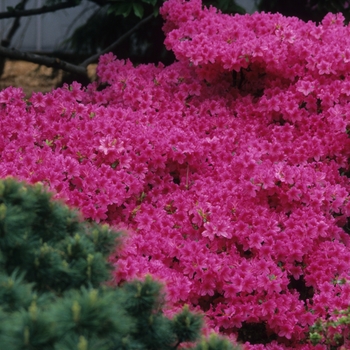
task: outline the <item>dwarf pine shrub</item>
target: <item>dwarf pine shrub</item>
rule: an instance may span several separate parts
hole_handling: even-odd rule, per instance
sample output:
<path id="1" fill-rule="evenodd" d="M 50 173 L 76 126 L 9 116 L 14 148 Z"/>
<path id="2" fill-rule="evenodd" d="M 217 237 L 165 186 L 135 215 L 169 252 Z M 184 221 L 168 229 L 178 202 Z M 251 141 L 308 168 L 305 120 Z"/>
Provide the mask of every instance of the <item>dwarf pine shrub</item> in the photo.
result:
<path id="1" fill-rule="evenodd" d="M 108 255 L 115 246 L 121 235 L 108 227 L 82 221 L 78 212 L 70 209 L 61 202 L 52 200 L 52 194 L 46 191 L 41 184 L 30 185 L 8 178 L 0 182 L 0 348 L 8 350 L 69 350 L 176 349 L 182 342 L 192 342 L 198 340 L 202 324 L 202 317 L 189 311 L 187 307 L 171 319 L 165 317 L 162 311 L 163 301 L 161 286 L 148 275 L 144 281 L 126 282 L 122 287 L 112 288 L 105 283 L 109 277 Z M 232 345 L 218 338 L 216 349 L 234 349 Z M 207 348 L 205 340 L 200 349 L 208 348 L 213 349 L 213 340 L 209 339 Z"/>

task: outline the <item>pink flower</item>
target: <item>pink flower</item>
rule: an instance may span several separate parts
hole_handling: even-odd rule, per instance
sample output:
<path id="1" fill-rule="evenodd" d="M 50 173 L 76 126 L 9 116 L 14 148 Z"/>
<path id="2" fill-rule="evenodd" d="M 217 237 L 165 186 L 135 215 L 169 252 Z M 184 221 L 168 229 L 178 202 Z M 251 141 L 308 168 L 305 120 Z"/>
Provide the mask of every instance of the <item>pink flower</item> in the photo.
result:
<path id="1" fill-rule="evenodd" d="M 305 96 L 309 95 L 312 91 L 314 91 L 314 83 L 310 81 L 299 81 L 297 89 L 297 91 L 302 92 L 304 95 Z"/>
<path id="2" fill-rule="evenodd" d="M 282 325 L 280 325 L 278 334 L 280 337 L 284 337 L 288 339 L 290 339 L 292 338 L 293 328 L 292 324 L 287 320 L 284 321 Z"/>
<path id="3" fill-rule="evenodd" d="M 274 314 L 277 306 L 274 300 L 272 299 L 268 299 L 262 303 L 260 307 L 261 311 L 261 313 L 263 316 L 267 316 L 272 315 Z"/>
<path id="4" fill-rule="evenodd" d="M 97 149 L 101 151 L 106 155 L 113 150 L 116 150 L 117 153 L 120 153 L 125 149 L 123 145 L 125 143 L 124 142 L 112 137 L 113 136 L 107 135 L 107 136 L 100 139 L 100 145 Z"/>
<path id="5" fill-rule="evenodd" d="M 34 93 L 30 99 L 34 107 L 44 107 L 46 106 L 45 97 L 41 92 L 36 92 L 38 93 Z"/>

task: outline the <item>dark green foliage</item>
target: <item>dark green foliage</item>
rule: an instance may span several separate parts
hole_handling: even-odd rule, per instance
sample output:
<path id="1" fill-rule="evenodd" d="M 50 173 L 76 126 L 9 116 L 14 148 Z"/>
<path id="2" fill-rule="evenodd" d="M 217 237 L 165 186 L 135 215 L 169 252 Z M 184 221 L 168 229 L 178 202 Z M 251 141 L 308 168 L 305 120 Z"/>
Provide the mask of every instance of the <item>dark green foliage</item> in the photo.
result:
<path id="1" fill-rule="evenodd" d="M 106 258 L 115 245 L 117 235 L 106 226 L 88 226 L 81 221 L 78 214 L 59 202 L 51 200 L 52 195 L 44 191 L 41 185 L 30 186 L 18 183 L 10 178 L 0 183 L 0 248 L 3 255 L 1 263 L 5 273 L 11 274 L 17 269 L 26 272 L 26 281 L 35 283 L 35 290 L 42 292 L 53 290 L 59 292 L 83 286 L 97 287 L 102 282 L 108 279 L 109 275 Z"/>
<path id="2" fill-rule="evenodd" d="M 164 22 L 158 12 L 165 0 L 122 0 L 114 1 L 100 0 L 96 1 L 90 0 L 101 6 L 95 11 L 87 21 L 73 32 L 72 36 L 65 41 L 62 46 L 74 51 L 75 54 L 86 55 L 86 57 L 106 48 L 132 29 L 139 23 L 141 18 L 144 19 L 149 16 L 153 15 L 152 19 L 150 20 L 123 41 L 115 48 L 113 52 L 119 59 L 130 59 L 134 64 L 147 63 L 153 63 L 158 64 L 160 61 L 166 65 L 173 63 L 175 59 L 174 55 L 171 51 L 167 51 L 164 46 L 165 37 L 162 30 Z M 219 9 L 225 13 L 239 13 L 244 14 L 246 11 L 233 0 L 204 0 L 203 5 L 208 7 L 211 5 Z"/>
<path id="3" fill-rule="evenodd" d="M 241 327 L 238 331 L 238 335 L 237 340 L 244 343 L 248 342 L 251 344 L 267 344 L 277 339 L 277 334 L 270 330 L 268 331 L 266 327 L 266 323 L 264 322 L 255 323 L 243 322 Z"/>
<path id="4" fill-rule="evenodd" d="M 130 1 L 118 1 L 102 6 L 94 12 L 88 20 L 74 31 L 71 37 L 64 41 L 62 45 L 63 50 L 68 49 L 72 50 L 75 54 L 81 55 L 86 58 L 93 54 L 102 50 L 111 45 L 136 26 L 140 22 L 140 18 L 132 10 L 126 18 L 121 14 L 118 15 L 116 11 L 111 11 L 111 6 L 116 6 L 122 8 L 125 4 L 126 8 L 130 6 Z M 162 61 L 165 65 L 173 62 L 175 58 L 173 53 L 165 49 L 164 44 L 165 37 L 162 28 L 164 23 L 160 15 L 154 17 L 153 15 L 163 3 L 163 0 L 158 0 L 155 6 L 143 2 L 143 19 L 149 16 L 153 17 L 149 20 L 131 35 L 126 37 L 112 52 L 120 59 L 130 59 L 134 64 L 147 63 L 153 62 L 157 64 Z"/>
<path id="5" fill-rule="evenodd" d="M 202 0 L 203 5 L 207 6 L 208 7 L 211 5 L 215 7 L 224 13 L 231 14 L 239 13 L 240 14 L 245 14 L 246 12 L 244 8 L 237 4 L 236 5 L 236 1 L 232 0 Z"/>
<path id="6" fill-rule="evenodd" d="M 242 350 L 241 346 L 237 345 L 235 346 L 232 344 L 226 339 L 220 337 L 215 334 L 212 334 L 209 338 L 208 340 L 204 339 L 193 349 L 196 350 Z"/>
<path id="7" fill-rule="evenodd" d="M 177 338 L 172 326 L 173 322 L 163 316 L 161 309 L 163 305 L 161 294 L 161 287 L 159 284 L 155 284 L 149 276 L 147 276 L 145 282 L 135 281 L 125 285 L 123 289 L 125 294 L 126 299 L 124 304 L 128 314 L 137 319 L 133 334 L 134 337 L 146 345 L 146 349 L 152 350 L 161 349 L 173 349 L 177 341 Z M 195 316 L 199 320 L 199 316 Z"/>
<path id="8" fill-rule="evenodd" d="M 182 312 L 178 314 L 174 317 L 172 326 L 175 334 L 176 334 L 179 342 L 188 341 L 195 341 L 201 329 L 202 325 L 201 319 L 189 311 L 189 307 L 185 306 Z"/>
<path id="9" fill-rule="evenodd" d="M 164 350 L 176 349 L 182 342 L 192 342 L 198 340 L 202 325 L 202 316 L 191 313 L 186 307 L 171 320 L 165 317 L 162 311 L 164 300 L 160 284 L 147 276 L 144 282 L 138 281 L 126 283 L 121 287 L 114 288 L 101 284 L 109 279 L 109 266 L 106 259 L 117 242 L 119 235 L 107 227 L 81 221 L 79 214 L 60 202 L 52 200 L 52 195 L 44 190 L 43 186 L 39 184 L 33 186 L 8 178 L 0 182 L 0 349 L 13 350 Z M 208 343 L 203 340 L 197 349 L 234 349 L 227 340 L 210 338 Z"/>
<path id="10" fill-rule="evenodd" d="M 328 12 L 337 13 L 342 12 L 348 23 L 350 18 L 350 14 L 347 2 L 346 0 L 311 0 L 307 1 L 301 0 L 287 0 L 283 1 L 275 0 L 260 0 L 258 7 L 259 12 L 260 11 L 270 12 L 274 13 L 278 12 L 286 16 L 295 16 L 305 21 L 311 20 L 318 23 L 321 21 Z"/>

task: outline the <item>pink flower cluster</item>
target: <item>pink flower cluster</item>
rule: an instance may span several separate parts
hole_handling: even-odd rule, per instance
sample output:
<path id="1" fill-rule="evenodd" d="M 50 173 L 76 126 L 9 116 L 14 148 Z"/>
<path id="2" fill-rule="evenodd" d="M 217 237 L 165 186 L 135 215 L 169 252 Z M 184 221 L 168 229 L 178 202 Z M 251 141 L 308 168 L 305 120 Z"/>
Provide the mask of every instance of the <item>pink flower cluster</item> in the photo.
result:
<path id="1" fill-rule="evenodd" d="M 241 16 L 223 15 L 213 8 L 203 8 L 200 0 L 169 0 L 162 6 L 161 13 L 165 19 L 166 45 L 175 52 L 178 61 L 169 67 L 149 65 L 134 66 L 109 54 L 102 56 L 97 70 L 100 81 L 83 88 L 77 83 L 44 94 L 36 93 L 26 101 L 21 89 L 9 88 L 0 92 L 0 177 L 13 176 L 33 182 L 44 182 L 70 205 L 80 208 L 86 218 L 128 230 L 128 236 L 122 248 L 109 258 L 116 268 L 112 276 L 115 283 L 150 274 L 166 283 L 169 315 L 185 303 L 206 313 L 207 327 L 247 342 L 243 335 L 257 325 L 263 330 L 262 343 L 246 344 L 248 350 L 314 349 L 306 340 L 309 328 L 319 317 L 325 318 L 336 309 L 346 309 L 350 302 L 350 235 L 345 229 L 350 212 L 348 165 L 350 142 L 348 135 L 350 122 L 350 28 L 343 25 L 342 15 L 327 15 L 320 25 L 266 13 Z M 322 344 L 315 349 L 327 349 Z"/>

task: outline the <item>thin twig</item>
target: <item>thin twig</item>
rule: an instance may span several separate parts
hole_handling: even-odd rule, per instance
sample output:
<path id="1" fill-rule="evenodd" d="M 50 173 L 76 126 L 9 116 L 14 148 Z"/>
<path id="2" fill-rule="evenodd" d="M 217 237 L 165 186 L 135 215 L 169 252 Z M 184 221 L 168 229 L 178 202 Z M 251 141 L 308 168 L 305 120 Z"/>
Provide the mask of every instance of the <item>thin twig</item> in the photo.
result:
<path id="1" fill-rule="evenodd" d="M 16 32 L 20 26 L 20 23 L 21 17 L 18 17 L 14 19 L 11 27 L 8 33 L 7 34 L 6 38 L 2 39 L 1 41 L 1 45 L 5 47 L 9 47 L 13 37 Z M 29 0 L 21 0 L 21 2 L 15 7 L 23 10 L 24 10 L 25 7 L 28 1 Z"/>
<path id="2" fill-rule="evenodd" d="M 79 5 L 80 1 L 78 2 L 74 0 L 67 0 L 67 2 L 59 3 L 54 5 L 48 6 L 46 6 L 46 5 L 36 9 L 20 10 L 15 10 L 11 11 L 3 12 L 0 13 L 0 19 L 11 18 L 24 17 L 29 16 L 38 15 L 50 12 L 55 12 L 55 11 L 67 8 L 75 7 Z"/>
<path id="3" fill-rule="evenodd" d="M 113 43 L 101 52 L 97 54 L 93 55 L 80 64 L 76 65 L 70 63 L 62 60 L 58 58 L 38 55 L 31 53 L 27 52 L 23 52 L 15 49 L 10 49 L 0 45 L 0 56 L 16 59 L 22 60 L 43 65 L 50 67 L 61 69 L 65 71 L 78 74 L 84 76 L 88 76 L 87 70 L 87 66 L 92 63 L 96 62 L 100 56 L 106 53 L 111 51 L 115 48 L 124 40 L 128 37 L 143 25 L 152 19 L 155 16 L 152 14 L 142 20 L 132 28 Z M 1 18 L 1 12 L 0 14 L 0 20 Z"/>
<path id="4" fill-rule="evenodd" d="M 109 46 L 103 50 L 103 51 L 93 55 L 81 63 L 80 66 L 85 67 L 92 63 L 95 63 L 101 55 L 112 51 L 123 41 L 137 30 L 143 25 L 151 20 L 154 16 L 153 14 L 152 14 L 142 20 L 127 32 L 124 34 L 113 43 Z"/>

